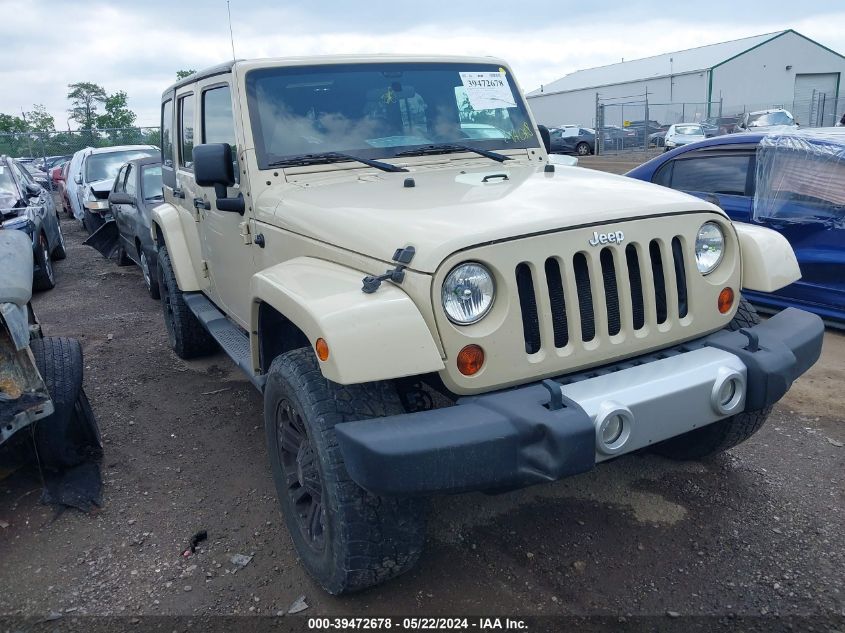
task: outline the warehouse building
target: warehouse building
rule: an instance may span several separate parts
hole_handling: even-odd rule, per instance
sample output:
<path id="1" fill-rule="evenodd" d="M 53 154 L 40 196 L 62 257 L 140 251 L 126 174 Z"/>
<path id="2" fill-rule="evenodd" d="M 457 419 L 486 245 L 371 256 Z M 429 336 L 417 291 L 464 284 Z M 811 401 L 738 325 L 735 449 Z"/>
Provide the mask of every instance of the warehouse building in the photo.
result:
<path id="1" fill-rule="evenodd" d="M 841 78 L 845 70 L 845 57 L 791 29 L 574 72 L 527 94 L 528 100 L 538 122 L 550 126 L 568 124 L 595 125 L 597 102 L 605 104 L 604 124 L 622 125 L 624 120 L 646 118 L 666 123 L 699 120 L 707 116 L 728 115 L 772 107 L 783 107 L 791 111 L 801 125 L 833 125 L 843 113 L 839 111 L 845 106 L 845 94 L 840 100 Z M 647 118 L 645 108 L 646 94 L 649 105 Z"/>

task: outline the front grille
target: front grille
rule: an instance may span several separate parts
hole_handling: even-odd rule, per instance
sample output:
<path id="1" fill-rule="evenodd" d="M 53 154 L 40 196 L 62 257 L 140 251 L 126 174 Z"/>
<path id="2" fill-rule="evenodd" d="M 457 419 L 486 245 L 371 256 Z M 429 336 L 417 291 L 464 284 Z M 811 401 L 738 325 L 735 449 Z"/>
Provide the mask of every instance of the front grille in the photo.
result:
<path id="1" fill-rule="evenodd" d="M 686 317 L 689 309 L 683 238 L 675 236 L 668 241 L 654 239 L 644 243 L 631 243 L 625 246 L 607 245 L 598 252 L 579 252 L 568 258 L 552 255 L 541 261 L 519 263 L 514 271 L 522 318 L 526 354 L 534 354 L 550 343 L 560 350 L 576 339 L 588 344 L 597 337 L 614 337 L 623 332 L 636 332 L 649 325 L 662 325 L 673 319 Z M 535 279 L 541 270 L 545 280 Z M 547 293 L 547 298 L 537 296 L 540 292 Z M 667 289 L 667 278 L 674 288 Z M 550 321 L 550 327 L 544 327 L 545 321 Z"/>

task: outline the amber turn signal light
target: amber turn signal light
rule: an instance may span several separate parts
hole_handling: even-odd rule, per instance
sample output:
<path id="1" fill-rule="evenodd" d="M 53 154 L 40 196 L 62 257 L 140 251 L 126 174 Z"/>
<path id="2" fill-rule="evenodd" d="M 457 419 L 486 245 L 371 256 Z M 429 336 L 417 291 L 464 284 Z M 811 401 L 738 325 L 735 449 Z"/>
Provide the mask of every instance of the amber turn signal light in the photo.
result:
<path id="1" fill-rule="evenodd" d="M 317 356 L 320 361 L 326 361 L 329 356 L 329 348 L 327 342 L 322 338 L 318 338 L 315 344 L 315 348 Z"/>
<path id="2" fill-rule="evenodd" d="M 726 314 L 731 310 L 734 300 L 734 291 L 729 287 L 724 287 L 719 294 L 717 303 L 718 309 L 721 314 Z"/>
<path id="3" fill-rule="evenodd" d="M 457 366 L 460 372 L 466 376 L 472 376 L 481 370 L 484 362 L 484 351 L 479 345 L 472 344 L 464 347 L 459 353 L 457 357 Z"/>

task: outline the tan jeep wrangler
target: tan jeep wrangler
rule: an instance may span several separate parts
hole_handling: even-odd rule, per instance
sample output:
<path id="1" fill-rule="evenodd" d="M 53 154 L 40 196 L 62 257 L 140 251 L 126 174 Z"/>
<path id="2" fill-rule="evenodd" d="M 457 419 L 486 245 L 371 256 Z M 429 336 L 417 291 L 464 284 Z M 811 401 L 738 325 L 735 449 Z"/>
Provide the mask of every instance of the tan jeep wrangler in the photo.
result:
<path id="1" fill-rule="evenodd" d="M 762 323 L 740 296 L 741 287 L 771 292 L 800 278 L 792 249 L 778 234 L 755 226 L 732 224 L 720 209 L 699 199 L 627 178 L 549 163 L 547 130 L 537 127 L 507 64 L 497 59 L 417 56 L 347 56 L 238 61 L 193 74 L 163 92 L 162 149 L 165 201 L 153 214 L 162 302 L 170 345 L 184 359 L 222 347 L 263 393 L 269 459 L 286 525 L 305 567 L 332 594 L 363 589 L 412 567 L 423 548 L 425 495 L 476 490 L 495 492 L 546 482 L 589 470 L 603 460 L 648 447 L 677 458 L 699 458 L 735 445 L 759 430 L 771 407 L 819 356 L 824 326 L 816 316 L 790 308 Z"/>

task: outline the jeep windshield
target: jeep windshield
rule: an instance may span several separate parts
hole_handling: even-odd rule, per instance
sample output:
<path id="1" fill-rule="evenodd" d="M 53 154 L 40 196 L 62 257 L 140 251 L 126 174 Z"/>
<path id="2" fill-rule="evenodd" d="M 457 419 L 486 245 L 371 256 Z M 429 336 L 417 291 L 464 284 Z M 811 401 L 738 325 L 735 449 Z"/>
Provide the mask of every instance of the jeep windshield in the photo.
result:
<path id="1" fill-rule="evenodd" d="M 467 151 L 485 154 L 499 150 L 540 146 L 524 102 L 510 75 L 497 65 L 472 63 L 391 63 L 387 62 L 255 69 L 247 73 L 246 84 L 253 134 L 259 166 L 264 170 L 271 165 L 302 164 L 300 158 L 332 153 L 371 160 L 404 156 Z"/>

